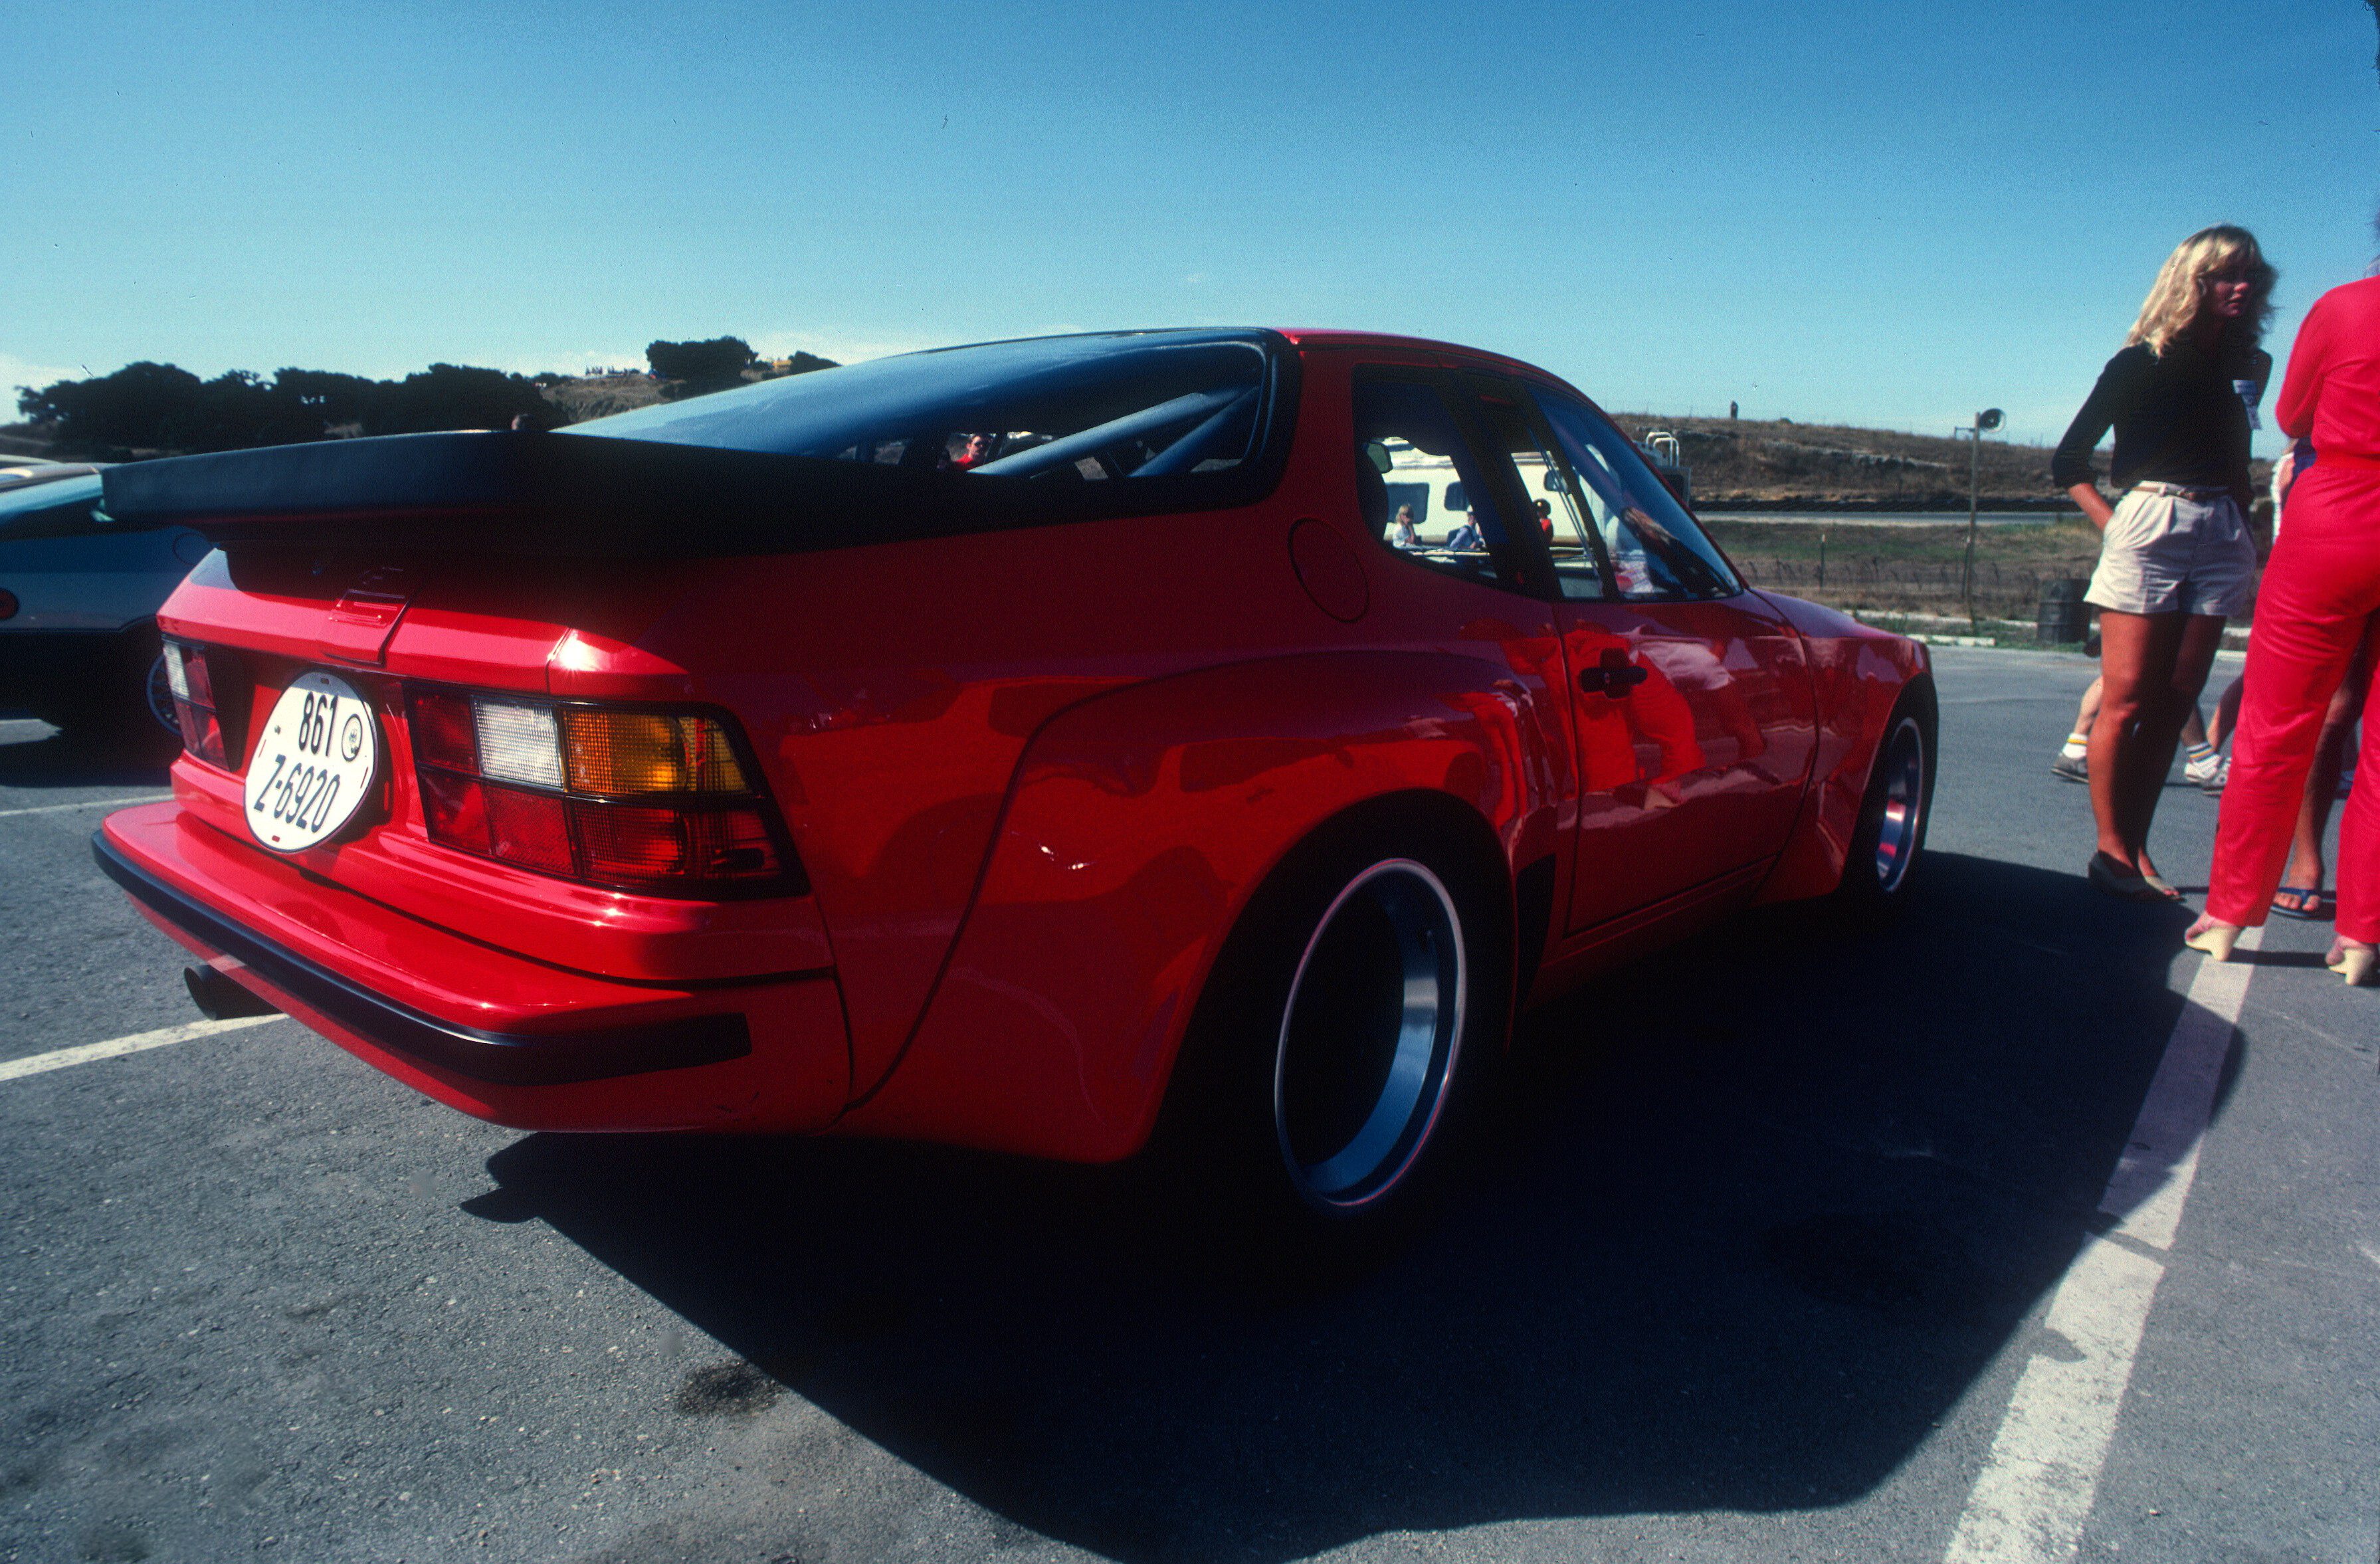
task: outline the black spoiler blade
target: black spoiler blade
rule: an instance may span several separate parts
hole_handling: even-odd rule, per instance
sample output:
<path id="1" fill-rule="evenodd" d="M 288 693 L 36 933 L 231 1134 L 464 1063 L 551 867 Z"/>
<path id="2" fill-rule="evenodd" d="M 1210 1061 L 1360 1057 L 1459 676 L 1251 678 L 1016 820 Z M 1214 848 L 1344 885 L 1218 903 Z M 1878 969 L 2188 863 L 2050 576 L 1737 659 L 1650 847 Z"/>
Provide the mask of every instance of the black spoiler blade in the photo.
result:
<path id="1" fill-rule="evenodd" d="M 148 461 L 108 468 L 103 478 L 105 512 L 125 523 L 189 526 L 220 546 L 272 545 L 583 557 L 671 558 L 805 552 L 1066 520 L 1099 499 L 1071 486 L 768 453 L 531 431 L 470 431 L 338 440 Z"/>

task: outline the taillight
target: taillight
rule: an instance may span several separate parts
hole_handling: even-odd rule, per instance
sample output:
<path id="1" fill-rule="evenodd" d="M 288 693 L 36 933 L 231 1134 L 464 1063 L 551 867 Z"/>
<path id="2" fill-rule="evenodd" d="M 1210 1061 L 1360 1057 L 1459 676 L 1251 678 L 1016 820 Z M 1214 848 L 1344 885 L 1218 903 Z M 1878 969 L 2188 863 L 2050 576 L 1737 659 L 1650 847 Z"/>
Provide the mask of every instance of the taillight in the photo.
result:
<path id="1" fill-rule="evenodd" d="M 417 686 L 408 691 L 407 718 L 429 835 L 443 844 L 570 879 L 628 889 L 682 894 L 765 891 L 793 894 L 808 888 L 751 765 L 723 720 L 709 713 L 623 709 Z"/>
<path id="2" fill-rule="evenodd" d="M 228 769 L 225 742 L 205 648 L 168 639 L 164 644 L 164 660 L 177 721 L 188 751 L 195 758 L 217 767 Z"/>

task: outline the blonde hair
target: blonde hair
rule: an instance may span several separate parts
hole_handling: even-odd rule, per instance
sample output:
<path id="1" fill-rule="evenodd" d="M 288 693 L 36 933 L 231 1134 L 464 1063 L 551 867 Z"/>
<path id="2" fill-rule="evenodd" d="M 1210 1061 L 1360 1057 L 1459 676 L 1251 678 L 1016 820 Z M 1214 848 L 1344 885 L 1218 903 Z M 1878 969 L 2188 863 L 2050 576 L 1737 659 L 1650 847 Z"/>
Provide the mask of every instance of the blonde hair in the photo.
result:
<path id="1" fill-rule="evenodd" d="M 2246 306 L 2236 320 L 2228 323 L 2223 348 L 2233 353 L 2254 348 L 2260 341 L 2272 310 L 2270 297 L 2278 273 L 2264 258 L 2252 233 L 2233 224 L 2217 224 L 2191 235 L 2166 260 L 2126 340 L 2126 346 L 2144 345 L 2159 356 L 2191 325 L 2204 301 L 2204 281 L 2210 276 L 2233 270 L 2244 270 L 2252 285 Z"/>

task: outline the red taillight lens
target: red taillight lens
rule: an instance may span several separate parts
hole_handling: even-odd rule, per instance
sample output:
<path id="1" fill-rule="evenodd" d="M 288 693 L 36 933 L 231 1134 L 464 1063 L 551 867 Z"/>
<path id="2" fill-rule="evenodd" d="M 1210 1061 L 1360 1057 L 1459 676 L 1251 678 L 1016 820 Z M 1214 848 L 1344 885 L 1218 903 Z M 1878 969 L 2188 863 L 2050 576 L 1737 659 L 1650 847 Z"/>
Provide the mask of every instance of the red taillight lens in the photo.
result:
<path id="1" fill-rule="evenodd" d="M 570 807 L 589 877 L 602 879 L 651 879 L 688 877 L 715 881 L 766 880 L 780 877 L 783 866 L 759 811 L 747 806 L 691 811 L 649 806 L 573 801 Z"/>
<path id="2" fill-rule="evenodd" d="M 188 701 L 177 699 L 175 704 L 176 717 L 187 749 L 197 758 L 220 767 L 225 764 L 225 755 L 219 720 L 215 712 Z"/>
<path id="3" fill-rule="evenodd" d="M 416 758 L 419 762 L 472 775 L 478 771 L 473 710 L 468 697 L 446 692 L 415 691 L 410 697 L 410 731 Z"/>
<path id="4" fill-rule="evenodd" d="M 205 762 L 226 770 L 229 765 L 222 723 L 218 716 L 207 654 L 203 648 L 169 639 L 164 643 L 164 656 L 176 719 L 188 754 Z"/>
<path id="5" fill-rule="evenodd" d="M 782 845 L 771 808 L 723 719 L 701 713 L 638 711 L 419 687 L 407 698 L 409 721 L 429 835 L 442 843 L 562 876 L 623 888 L 689 894 L 806 890 L 797 864 Z"/>
<path id="6" fill-rule="evenodd" d="M 569 806 L 561 797 L 492 784 L 484 787 L 491 851 L 496 857 L 557 874 L 571 875 L 575 867 L 568 818 Z"/>
<path id="7" fill-rule="evenodd" d="M 423 767 L 419 771 L 426 823 L 431 839 L 480 854 L 490 853 L 486 803 L 482 784 L 473 778 Z"/>

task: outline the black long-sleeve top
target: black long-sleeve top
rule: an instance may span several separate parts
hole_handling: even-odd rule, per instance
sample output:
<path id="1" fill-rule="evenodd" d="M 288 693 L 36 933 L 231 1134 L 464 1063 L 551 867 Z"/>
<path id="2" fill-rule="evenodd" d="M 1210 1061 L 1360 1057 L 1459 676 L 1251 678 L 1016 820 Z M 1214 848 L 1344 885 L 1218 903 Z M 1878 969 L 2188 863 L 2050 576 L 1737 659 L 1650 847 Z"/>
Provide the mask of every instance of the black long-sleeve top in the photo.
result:
<path id="1" fill-rule="evenodd" d="M 2234 382 L 2250 382 L 2259 400 L 2271 370 L 2271 356 L 2260 350 L 2228 364 L 2187 339 L 2177 339 L 2159 356 L 2142 344 L 2125 347 L 2111 358 L 2060 443 L 2053 459 L 2053 479 L 2060 488 L 2097 481 L 2092 453 L 2112 426 L 2116 436 L 2110 479 L 2119 491 L 2150 480 L 2187 487 L 2229 489 L 2245 510 L 2253 497 L 2249 476 L 2250 402 Z"/>

